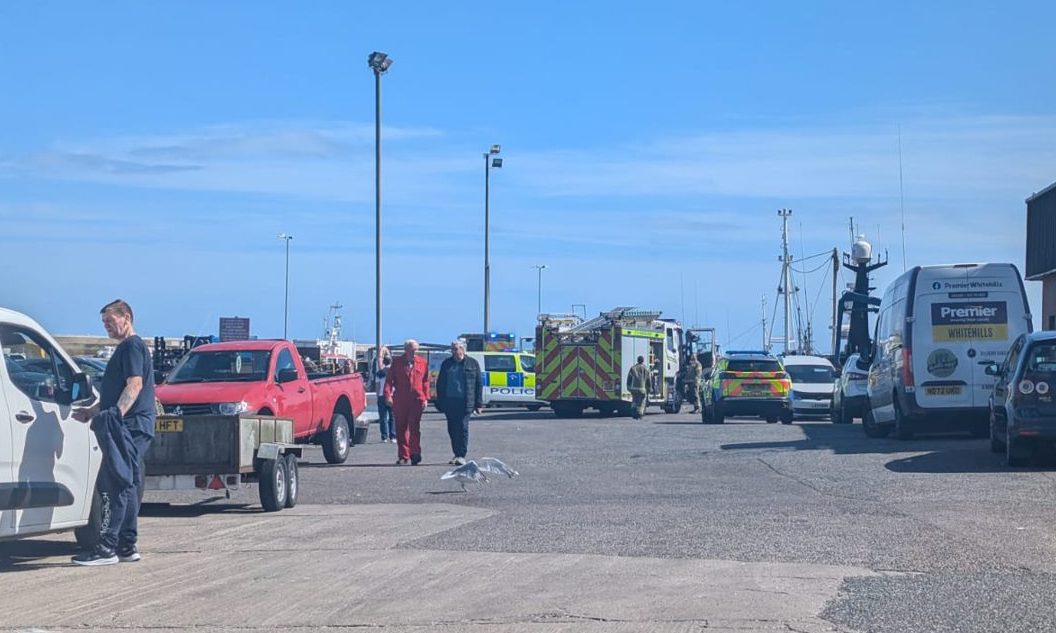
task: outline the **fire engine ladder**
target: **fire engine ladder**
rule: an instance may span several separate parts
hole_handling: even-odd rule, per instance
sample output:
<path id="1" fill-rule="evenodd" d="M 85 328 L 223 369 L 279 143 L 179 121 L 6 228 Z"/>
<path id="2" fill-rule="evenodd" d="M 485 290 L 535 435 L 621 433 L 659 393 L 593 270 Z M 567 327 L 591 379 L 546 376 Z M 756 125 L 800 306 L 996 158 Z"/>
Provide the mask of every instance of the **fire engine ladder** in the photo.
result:
<path id="1" fill-rule="evenodd" d="M 648 323 L 660 318 L 661 312 L 654 310 L 640 309 L 632 307 L 619 307 L 572 327 L 570 331 L 590 331 L 606 327 L 612 323 L 619 322 L 641 322 Z"/>

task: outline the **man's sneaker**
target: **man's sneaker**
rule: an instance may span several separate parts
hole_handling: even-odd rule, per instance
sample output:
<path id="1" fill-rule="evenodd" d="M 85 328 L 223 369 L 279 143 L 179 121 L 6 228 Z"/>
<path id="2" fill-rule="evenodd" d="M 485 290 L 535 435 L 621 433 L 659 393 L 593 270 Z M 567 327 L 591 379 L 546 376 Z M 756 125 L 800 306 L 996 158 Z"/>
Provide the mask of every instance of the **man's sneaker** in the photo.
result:
<path id="1" fill-rule="evenodd" d="M 457 457 L 453 460 L 453 464 L 460 466 L 466 464 L 466 460 L 462 457 Z"/>
<path id="2" fill-rule="evenodd" d="M 72 557 L 71 562 L 74 564 L 84 566 L 97 566 L 117 564 L 119 559 L 114 550 L 105 547 L 97 544 L 95 547 L 87 551 Z"/>
<path id="3" fill-rule="evenodd" d="M 135 545 L 125 548 L 119 548 L 117 553 L 120 562 L 138 562 L 142 558 Z"/>
<path id="4" fill-rule="evenodd" d="M 453 457 L 448 463 L 450 465 L 456 465 L 457 463 L 457 457 Z"/>

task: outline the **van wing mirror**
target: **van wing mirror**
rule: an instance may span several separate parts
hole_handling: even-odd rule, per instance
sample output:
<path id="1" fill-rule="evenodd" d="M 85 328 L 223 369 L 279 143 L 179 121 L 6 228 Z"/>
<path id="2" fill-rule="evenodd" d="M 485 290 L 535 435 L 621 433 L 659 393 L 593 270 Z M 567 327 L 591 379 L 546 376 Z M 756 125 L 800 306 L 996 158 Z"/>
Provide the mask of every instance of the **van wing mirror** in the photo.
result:
<path id="1" fill-rule="evenodd" d="M 996 362 L 992 361 L 980 361 L 979 364 L 984 366 L 984 373 L 989 376 L 998 376 L 1001 374 L 1000 367 Z"/>
<path id="2" fill-rule="evenodd" d="M 74 374 L 68 390 L 55 392 L 55 399 L 59 404 L 84 406 L 92 403 L 96 398 L 93 388 L 91 377 L 86 373 L 81 372 Z"/>

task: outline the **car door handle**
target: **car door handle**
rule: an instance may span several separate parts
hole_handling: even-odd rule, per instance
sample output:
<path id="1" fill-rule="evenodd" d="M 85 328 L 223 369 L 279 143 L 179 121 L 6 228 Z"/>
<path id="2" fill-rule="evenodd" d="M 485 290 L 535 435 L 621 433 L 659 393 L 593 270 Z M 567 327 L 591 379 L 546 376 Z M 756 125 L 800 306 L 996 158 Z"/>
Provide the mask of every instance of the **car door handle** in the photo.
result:
<path id="1" fill-rule="evenodd" d="M 303 387 L 299 387 L 297 391 L 299 393 L 303 393 L 307 390 Z"/>
<path id="2" fill-rule="evenodd" d="M 24 411 L 19 411 L 15 416 L 16 420 L 23 423 L 29 423 L 35 420 L 34 416 Z"/>

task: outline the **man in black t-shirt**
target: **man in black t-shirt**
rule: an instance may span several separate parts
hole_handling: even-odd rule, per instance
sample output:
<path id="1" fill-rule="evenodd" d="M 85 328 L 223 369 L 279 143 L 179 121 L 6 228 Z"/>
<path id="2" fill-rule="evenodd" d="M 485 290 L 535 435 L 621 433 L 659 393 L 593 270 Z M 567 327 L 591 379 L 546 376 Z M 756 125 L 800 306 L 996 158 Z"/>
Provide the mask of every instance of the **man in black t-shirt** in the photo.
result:
<path id="1" fill-rule="evenodd" d="M 137 549 L 138 531 L 137 519 L 144 476 L 144 459 L 154 434 L 155 402 L 152 365 L 148 347 L 134 331 L 132 309 L 125 301 L 117 300 L 103 307 L 100 312 L 103 324 L 109 336 L 119 343 L 108 363 L 100 387 L 100 401 L 91 408 L 75 410 L 74 417 L 82 421 L 89 421 L 103 413 L 120 419 L 118 446 L 125 447 L 125 454 L 105 449 L 114 442 L 104 443 L 104 462 L 97 485 L 103 501 L 102 522 L 98 544 L 92 550 L 74 557 L 73 562 L 80 565 L 104 565 L 119 562 L 135 562 L 142 559 Z M 131 483 L 113 474 L 122 472 L 122 468 L 131 471 Z M 95 418 L 96 433 L 100 433 L 103 420 Z"/>

